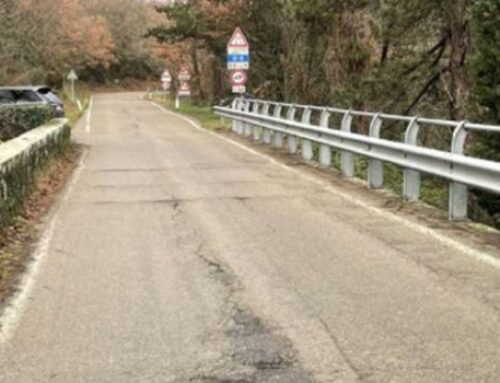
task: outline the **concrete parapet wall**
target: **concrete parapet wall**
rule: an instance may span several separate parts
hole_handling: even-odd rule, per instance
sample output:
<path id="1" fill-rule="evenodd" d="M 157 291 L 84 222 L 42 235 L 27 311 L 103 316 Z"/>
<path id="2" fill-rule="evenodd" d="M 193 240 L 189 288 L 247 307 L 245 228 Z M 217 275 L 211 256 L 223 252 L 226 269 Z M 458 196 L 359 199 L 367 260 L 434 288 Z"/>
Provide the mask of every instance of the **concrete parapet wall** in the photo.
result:
<path id="1" fill-rule="evenodd" d="M 68 120 L 64 119 L 54 119 L 48 123 L 25 133 L 11 140 L 0 145 L 0 228 L 5 226 L 12 222 L 22 204 L 23 200 L 32 190 L 37 172 L 45 166 L 51 157 L 61 152 L 70 140 L 71 130 Z"/>

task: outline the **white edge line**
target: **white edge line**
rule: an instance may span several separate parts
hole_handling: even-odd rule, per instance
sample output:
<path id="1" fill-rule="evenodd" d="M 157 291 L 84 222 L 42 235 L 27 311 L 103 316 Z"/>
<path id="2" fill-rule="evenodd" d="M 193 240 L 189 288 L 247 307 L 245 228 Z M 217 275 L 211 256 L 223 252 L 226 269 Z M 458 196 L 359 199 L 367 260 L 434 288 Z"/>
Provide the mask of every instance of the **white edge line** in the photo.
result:
<path id="1" fill-rule="evenodd" d="M 204 128 L 197 122 L 183 115 L 167 110 L 157 103 L 150 102 L 165 113 L 175 116 L 189 123 L 195 128 L 219 139 L 227 142 L 254 155 L 265 159 L 271 163 L 279 167 L 297 175 L 324 188 L 333 194 L 347 201 L 382 217 L 386 218 L 403 225 L 422 234 L 429 236 L 443 244 L 500 270 L 500 260 L 492 255 L 475 249 L 469 246 L 459 242 L 432 229 L 411 221 L 405 218 L 392 213 L 370 205 L 364 202 L 338 190 L 325 181 L 298 169 L 293 168 L 279 161 L 268 155 L 262 153 L 222 135 L 210 131 Z"/>
<path id="2" fill-rule="evenodd" d="M 91 129 L 91 121 L 93 102 L 93 96 L 91 96 L 89 103 L 88 109 L 86 117 L 86 133 L 90 133 Z"/>
<path id="3" fill-rule="evenodd" d="M 48 255 L 50 244 L 58 222 L 58 213 L 64 201 L 66 201 L 74 188 L 85 165 L 86 153 L 81 158 L 77 167 L 56 209 L 52 214 L 50 221 L 38 243 L 27 270 L 22 277 L 19 287 L 19 292 L 8 302 L 4 312 L 0 317 L 0 346 L 4 345 L 12 339 L 24 312 L 29 298 L 37 281 L 37 277 Z"/>

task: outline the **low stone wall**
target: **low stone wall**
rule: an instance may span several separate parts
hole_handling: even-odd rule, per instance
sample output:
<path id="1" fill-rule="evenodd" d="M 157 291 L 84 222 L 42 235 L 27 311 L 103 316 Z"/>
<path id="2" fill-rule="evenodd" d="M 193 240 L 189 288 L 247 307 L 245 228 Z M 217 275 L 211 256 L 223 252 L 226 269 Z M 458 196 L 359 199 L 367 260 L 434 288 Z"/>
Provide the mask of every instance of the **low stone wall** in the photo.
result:
<path id="1" fill-rule="evenodd" d="M 25 133 L 11 140 L 0 145 L 0 228 L 10 224 L 18 212 L 24 199 L 32 190 L 37 172 L 46 164 L 51 157 L 61 153 L 70 140 L 71 130 L 68 120 L 64 119 L 54 119 L 48 123 Z"/>

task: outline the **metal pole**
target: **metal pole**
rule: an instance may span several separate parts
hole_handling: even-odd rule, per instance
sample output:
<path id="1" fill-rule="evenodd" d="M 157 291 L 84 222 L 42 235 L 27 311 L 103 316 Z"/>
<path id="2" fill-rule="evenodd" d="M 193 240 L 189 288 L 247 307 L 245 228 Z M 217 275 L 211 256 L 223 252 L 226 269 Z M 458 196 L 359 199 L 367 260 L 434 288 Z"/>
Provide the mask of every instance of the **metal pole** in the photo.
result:
<path id="1" fill-rule="evenodd" d="M 76 95 L 75 94 L 75 80 L 72 79 L 71 82 L 71 97 L 73 102 L 75 102 Z"/>

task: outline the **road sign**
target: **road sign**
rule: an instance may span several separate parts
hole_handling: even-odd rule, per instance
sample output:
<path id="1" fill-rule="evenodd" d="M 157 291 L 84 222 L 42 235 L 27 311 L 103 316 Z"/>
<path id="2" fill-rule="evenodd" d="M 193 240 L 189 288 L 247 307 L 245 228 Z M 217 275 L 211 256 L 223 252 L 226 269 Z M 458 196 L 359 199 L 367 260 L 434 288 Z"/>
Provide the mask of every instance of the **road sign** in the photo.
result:
<path id="1" fill-rule="evenodd" d="M 247 86 L 243 85 L 232 86 L 232 91 L 233 93 L 242 94 L 246 92 L 246 87 Z"/>
<path id="2" fill-rule="evenodd" d="M 228 69 L 233 70 L 245 70 L 249 69 L 250 57 L 250 47 L 247 39 L 241 28 L 237 27 L 234 32 L 228 43 L 227 48 L 227 63 Z"/>
<path id="3" fill-rule="evenodd" d="M 246 84 L 248 80 L 248 76 L 246 72 L 242 70 L 237 70 L 230 73 L 230 81 L 232 86 L 241 86 Z"/>
<path id="4" fill-rule="evenodd" d="M 179 96 L 190 96 L 191 94 L 191 88 L 189 82 L 185 81 L 181 81 L 178 93 Z"/>
<path id="5" fill-rule="evenodd" d="M 71 70 L 68 75 L 67 78 L 70 81 L 77 81 L 79 79 L 75 71 L 76 70 L 71 69 Z"/>
<path id="6" fill-rule="evenodd" d="M 187 66 L 182 66 L 177 76 L 179 81 L 183 82 L 190 81 L 191 79 L 191 75 L 189 70 Z"/>
<path id="7" fill-rule="evenodd" d="M 233 48 L 245 48 L 249 51 L 249 44 L 247 39 L 245 35 L 240 27 L 237 27 L 233 33 L 233 34 L 229 41 L 228 45 L 228 49 Z"/>
<path id="8" fill-rule="evenodd" d="M 164 91 L 169 91 L 171 87 L 172 82 L 170 81 L 163 81 L 162 83 L 162 87 Z"/>
<path id="9" fill-rule="evenodd" d="M 163 83 L 168 82 L 172 82 L 172 77 L 168 69 L 165 69 L 165 70 L 162 75 L 161 80 Z"/>
<path id="10" fill-rule="evenodd" d="M 227 65 L 229 70 L 248 70 L 250 65 L 249 60 L 250 62 L 250 57 L 248 54 L 244 55 L 238 54 L 236 55 L 228 55 Z"/>

